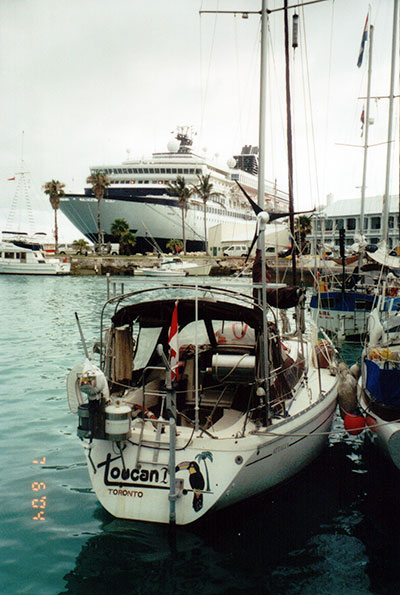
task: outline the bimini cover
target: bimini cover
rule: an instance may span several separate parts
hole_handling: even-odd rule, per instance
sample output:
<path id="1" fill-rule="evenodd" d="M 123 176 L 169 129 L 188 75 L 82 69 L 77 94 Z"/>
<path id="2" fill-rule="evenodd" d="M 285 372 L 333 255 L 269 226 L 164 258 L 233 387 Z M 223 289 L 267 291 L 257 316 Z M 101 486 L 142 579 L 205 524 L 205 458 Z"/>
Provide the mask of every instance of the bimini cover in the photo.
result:
<path id="1" fill-rule="evenodd" d="M 382 369 L 374 362 L 370 360 L 366 360 L 367 376 L 366 388 L 372 397 L 384 404 L 400 406 L 400 370 L 396 369 Z"/>

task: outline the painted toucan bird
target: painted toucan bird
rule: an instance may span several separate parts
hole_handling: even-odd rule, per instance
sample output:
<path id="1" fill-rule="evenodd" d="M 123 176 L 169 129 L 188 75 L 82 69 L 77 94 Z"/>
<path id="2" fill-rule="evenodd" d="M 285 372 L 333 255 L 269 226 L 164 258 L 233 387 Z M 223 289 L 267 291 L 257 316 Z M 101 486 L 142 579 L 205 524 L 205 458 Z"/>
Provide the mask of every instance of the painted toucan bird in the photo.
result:
<path id="1" fill-rule="evenodd" d="M 203 496 L 202 492 L 204 489 L 205 483 L 204 478 L 201 472 L 198 464 L 194 461 L 185 461 L 177 464 L 175 471 L 178 471 L 187 469 L 189 472 L 189 482 L 194 494 L 193 501 L 193 509 L 197 512 L 202 509 L 203 503 Z"/>

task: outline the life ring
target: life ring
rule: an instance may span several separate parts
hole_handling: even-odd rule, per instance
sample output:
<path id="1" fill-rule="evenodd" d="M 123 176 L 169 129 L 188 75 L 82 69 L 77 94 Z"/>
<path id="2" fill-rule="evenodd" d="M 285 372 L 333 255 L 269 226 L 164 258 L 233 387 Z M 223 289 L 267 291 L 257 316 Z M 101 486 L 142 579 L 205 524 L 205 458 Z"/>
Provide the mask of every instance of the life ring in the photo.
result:
<path id="1" fill-rule="evenodd" d="M 248 326 L 245 322 L 244 326 L 241 322 L 242 326 L 241 333 L 240 335 L 236 333 L 236 325 L 239 323 L 233 323 L 232 326 L 232 331 L 235 338 L 239 340 L 243 339 L 246 334 L 248 327 Z"/>
<path id="2" fill-rule="evenodd" d="M 155 429 L 156 428 L 157 430 L 157 418 L 153 412 L 146 408 L 143 408 L 143 406 L 139 404 L 134 404 L 133 407 L 134 409 L 144 411 L 145 416 L 153 421 L 151 422 Z"/>

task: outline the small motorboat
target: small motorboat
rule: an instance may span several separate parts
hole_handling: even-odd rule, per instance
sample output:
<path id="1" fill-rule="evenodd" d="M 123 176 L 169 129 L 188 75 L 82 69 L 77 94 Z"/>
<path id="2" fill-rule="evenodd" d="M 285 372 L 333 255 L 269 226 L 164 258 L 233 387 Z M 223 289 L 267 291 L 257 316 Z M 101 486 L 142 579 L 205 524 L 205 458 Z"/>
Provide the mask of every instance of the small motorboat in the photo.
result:
<path id="1" fill-rule="evenodd" d="M 183 261 L 179 256 L 172 256 L 170 257 L 161 257 L 155 266 L 151 267 L 139 267 L 135 269 L 134 274 L 135 276 L 156 277 L 185 277 L 190 275 L 203 276 L 208 276 L 212 267 L 211 263 L 199 264 L 187 261 Z"/>

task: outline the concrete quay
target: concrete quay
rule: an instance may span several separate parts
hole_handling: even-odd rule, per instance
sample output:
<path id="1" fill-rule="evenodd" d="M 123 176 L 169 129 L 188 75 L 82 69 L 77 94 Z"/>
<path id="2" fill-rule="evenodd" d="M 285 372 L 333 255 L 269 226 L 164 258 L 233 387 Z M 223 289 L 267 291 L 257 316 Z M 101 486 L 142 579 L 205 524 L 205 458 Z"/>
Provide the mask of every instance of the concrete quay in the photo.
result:
<path id="1" fill-rule="evenodd" d="M 109 274 L 113 276 L 135 276 L 135 268 L 157 266 L 158 256 L 132 256 L 71 256 L 71 275 L 104 275 Z M 252 259 L 249 259 L 246 267 L 244 258 L 217 258 L 202 256 L 193 256 L 189 255 L 183 257 L 185 261 L 194 262 L 200 264 L 212 262 L 213 265 L 209 276 L 231 276 L 237 274 L 244 269 L 251 274 L 251 267 Z M 272 260 L 268 261 L 272 274 L 272 281 L 290 284 L 292 280 L 291 260 L 283 259 L 278 261 Z M 297 266 L 298 278 L 296 283 L 308 286 L 313 285 L 313 276 L 308 267 Z M 334 274 L 340 274 L 342 268 L 338 267 Z"/>

